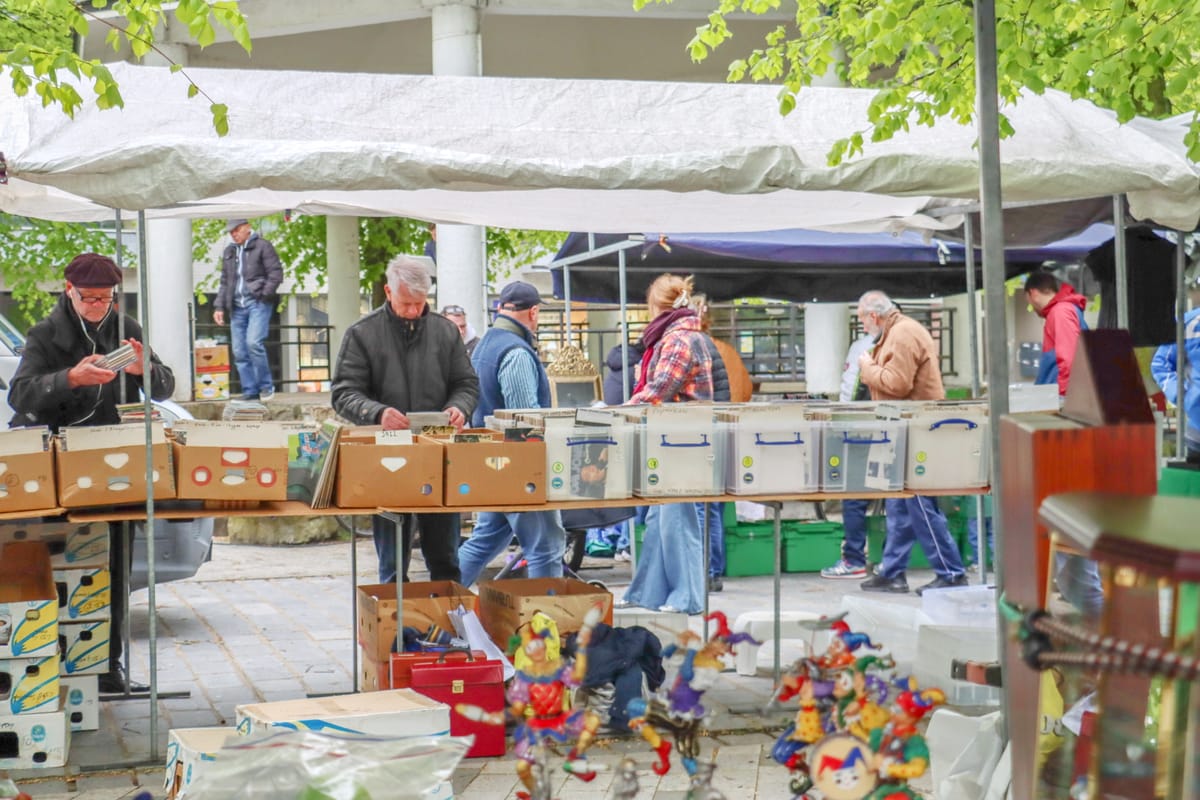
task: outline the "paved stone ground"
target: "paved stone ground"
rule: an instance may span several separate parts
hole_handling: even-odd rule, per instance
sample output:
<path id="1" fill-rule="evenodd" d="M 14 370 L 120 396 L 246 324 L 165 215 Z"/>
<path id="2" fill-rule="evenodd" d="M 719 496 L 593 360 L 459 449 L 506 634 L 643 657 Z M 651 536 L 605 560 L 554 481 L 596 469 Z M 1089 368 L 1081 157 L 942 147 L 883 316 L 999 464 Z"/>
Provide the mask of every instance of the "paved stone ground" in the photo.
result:
<path id="1" fill-rule="evenodd" d="M 237 704 L 353 691 L 354 621 L 352 616 L 350 543 L 344 542 L 290 547 L 263 547 L 216 544 L 213 562 L 205 565 L 193 579 L 157 586 L 158 691 L 186 693 L 184 697 L 159 700 L 156 744 L 150 748 L 151 708 L 147 699 L 102 703 L 100 731 L 76 735 L 72 743 L 70 772 L 13 773 L 32 796 L 57 800 L 116 800 L 147 791 L 160 798 L 167 731 L 174 727 L 231 726 Z M 764 717 L 761 712 L 771 693 L 771 646 L 759 650 L 759 676 L 746 678 L 728 670 L 706 698 L 714 713 L 703 752 L 720 748 L 718 785 L 729 798 L 786 798 L 785 771 L 769 760 L 770 745 L 786 720 L 786 713 Z M 638 738 L 602 738 L 590 753 L 595 762 L 612 766 L 626 753 L 632 753 L 642 768 L 642 796 L 670 800 L 686 796 L 686 777 L 680 766 L 660 780 L 649 769 L 652 753 Z M 465 760 L 453 778 L 459 800 L 479 800 L 514 797 L 516 783 L 510 758 Z M 824 581 L 813 575 L 785 575 L 783 581 L 784 608 L 829 613 L 838 610 L 842 593 L 858 593 L 856 582 Z M 726 591 L 712 596 L 712 608 L 726 611 L 732 621 L 740 612 L 771 608 L 772 580 L 768 578 L 726 578 Z M 145 590 L 133 596 L 134 676 L 144 680 L 149 673 L 148 628 L 149 595 Z M 629 565 L 588 558 L 583 577 L 605 582 L 618 597 L 629 579 Z M 608 770 L 588 785 L 564 775 L 563 798 L 603 798 L 613 775 Z M 356 546 L 359 583 L 375 583 L 375 556 L 369 539 L 359 539 Z M 783 643 L 784 664 L 799 652 L 793 643 Z M 889 596 L 889 602 L 916 604 L 920 600 L 914 596 Z M 926 576 L 914 573 L 909 580 L 916 586 Z"/>

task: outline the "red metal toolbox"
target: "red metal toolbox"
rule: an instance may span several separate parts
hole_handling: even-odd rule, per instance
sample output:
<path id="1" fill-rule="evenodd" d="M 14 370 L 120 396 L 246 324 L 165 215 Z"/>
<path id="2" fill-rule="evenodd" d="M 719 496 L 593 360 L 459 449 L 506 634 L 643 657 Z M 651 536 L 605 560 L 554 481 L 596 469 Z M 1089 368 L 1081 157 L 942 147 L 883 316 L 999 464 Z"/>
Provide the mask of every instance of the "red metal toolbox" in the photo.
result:
<path id="1" fill-rule="evenodd" d="M 389 688 L 411 688 L 412 669 L 416 665 L 436 662 L 444 655 L 446 651 L 433 651 L 429 652 L 417 652 L 391 653 L 389 660 Z M 476 650 L 472 653 L 476 661 L 484 661 L 487 657 L 484 652 Z M 452 652 L 466 652 L 460 650 Z"/>
<path id="2" fill-rule="evenodd" d="M 502 662 L 498 660 L 486 660 L 481 653 L 469 653 L 461 651 L 447 651 L 435 662 L 413 664 L 411 668 L 411 689 L 451 707 L 450 730 L 453 736 L 474 735 L 475 741 L 465 757 L 502 756 L 505 752 L 505 726 L 487 724 L 467 719 L 455 710 L 457 704 L 479 707 L 486 712 L 502 712 L 505 707 L 505 694 Z"/>

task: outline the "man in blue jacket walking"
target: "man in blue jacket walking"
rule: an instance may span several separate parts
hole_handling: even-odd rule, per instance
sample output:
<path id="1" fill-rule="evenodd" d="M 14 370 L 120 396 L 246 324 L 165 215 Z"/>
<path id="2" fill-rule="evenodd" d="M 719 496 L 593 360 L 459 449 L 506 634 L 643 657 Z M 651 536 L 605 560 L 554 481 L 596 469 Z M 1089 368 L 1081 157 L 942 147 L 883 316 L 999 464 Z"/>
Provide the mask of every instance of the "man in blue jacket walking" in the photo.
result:
<path id="1" fill-rule="evenodd" d="M 1156 382 L 1164 393 L 1168 402 L 1176 402 L 1180 373 L 1184 376 L 1184 408 L 1186 416 L 1185 440 L 1187 461 L 1193 463 L 1200 463 L 1200 383 L 1194 379 L 1196 365 L 1200 363 L 1200 276 L 1190 283 L 1189 293 L 1192 309 L 1184 315 L 1185 335 L 1182 365 L 1176 344 L 1163 345 L 1158 348 L 1151 362 L 1151 371 Z"/>

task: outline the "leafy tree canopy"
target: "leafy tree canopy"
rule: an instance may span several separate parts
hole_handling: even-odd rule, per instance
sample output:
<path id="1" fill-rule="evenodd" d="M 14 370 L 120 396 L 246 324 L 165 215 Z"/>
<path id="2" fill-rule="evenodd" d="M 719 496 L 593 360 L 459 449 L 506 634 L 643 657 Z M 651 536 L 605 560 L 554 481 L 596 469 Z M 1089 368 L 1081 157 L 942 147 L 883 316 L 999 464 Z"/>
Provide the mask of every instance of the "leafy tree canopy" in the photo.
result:
<path id="1" fill-rule="evenodd" d="M 95 103 L 101 110 L 125 105 L 117 83 L 106 66 L 97 59 L 83 59 L 76 54 L 73 37 L 85 37 L 93 24 L 108 27 L 106 41 L 116 50 L 126 43 L 138 59 L 157 50 L 155 35 L 166 25 L 169 13 L 188 30 L 191 39 L 203 48 L 215 41 L 217 28 L 224 28 L 248 53 L 251 48 L 249 30 L 236 0 L 78 0 L 0 0 L 0 73 L 7 71 L 15 92 L 22 96 L 33 90 L 47 107 L 56 104 L 71 117 L 84 102 L 70 76 L 93 89 Z M 220 136 L 228 132 L 227 106 L 208 96 L 189 76 L 181 65 L 172 63 L 171 70 L 180 73 L 189 97 L 203 95 L 209 102 L 214 128 Z"/>
<path id="2" fill-rule="evenodd" d="M 793 109 L 797 92 L 833 71 L 845 86 L 879 89 L 870 107 L 870 126 L 837 142 L 828 155 L 831 165 L 862 151 L 864 141 L 884 141 L 913 124 L 932 125 L 937 118 L 948 117 L 969 124 L 975 107 L 975 59 L 973 3 L 954 0 L 799 0 L 714 0 L 717 6 L 686 47 L 694 61 L 704 60 L 732 37 L 738 13 L 759 15 L 795 6 L 794 19 L 768 32 L 762 45 L 729 63 L 729 81 L 753 80 L 780 83 L 779 108 L 784 115 Z M 999 92 L 1002 104 L 1015 101 L 1023 88 L 1038 94 L 1051 87 L 1112 110 L 1123 123 L 1138 115 L 1158 118 L 1186 111 L 1194 115 L 1185 139 L 1190 157 L 1200 161 L 1200 120 L 1196 115 L 1200 67 L 1196 30 L 1200 30 L 1200 4 L 1175 0 L 996 0 Z M 635 9 L 668 2 L 672 0 L 634 0 Z M 1011 125 L 1002 117 L 1001 135 L 1011 135 Z"/>

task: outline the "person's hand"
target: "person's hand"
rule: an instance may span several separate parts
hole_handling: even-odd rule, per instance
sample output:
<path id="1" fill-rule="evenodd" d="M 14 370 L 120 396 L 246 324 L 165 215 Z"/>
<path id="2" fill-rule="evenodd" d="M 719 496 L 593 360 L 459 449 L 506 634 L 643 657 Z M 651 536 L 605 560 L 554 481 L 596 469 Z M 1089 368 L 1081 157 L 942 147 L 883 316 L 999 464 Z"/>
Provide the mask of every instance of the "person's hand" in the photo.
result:
<path id="1" fill-rule="evenodd" d="M 213 312 L 213 319 L 215 324 L 220 325 L 225 325 L 225 319 L 224 310 L 218 309 Z"/>
<path id="2" fill-rule="evenodd" d="M 406 430 L 410 428 L 410 422 L 407 416 L 395 408 L 387 407 L 380 418 L 380 422 L 384 430 Z"/>
<path id="3" fill-rule="evenodd" d="M 135 360 L 126 367 L 124 371 L 130 375 L 139 376 L 143 375 L 143 345 L 136 340 L 131 339 L 127 339 L 123 342 L 133 347 L 135 355 Z"/>
<path id="4" fill-rule="evenodd" d="M 67 376 L 69 387 L 73 389 L 81 387 L 102 385 L 111 382 L 116 376 L 115 372 L 96 365 L 104 356 L 100 354 L 93 354 L 86 357 L 68 371 Z"/>
<path id="5" fill-rule="evenodd" d="M 447 407 L 444 411 L 449 417 L 450 424 L 454 426 L 457 431 L 461 431 L 465 425 L 466 421 L 464 413 L 456 407 Z"/>

